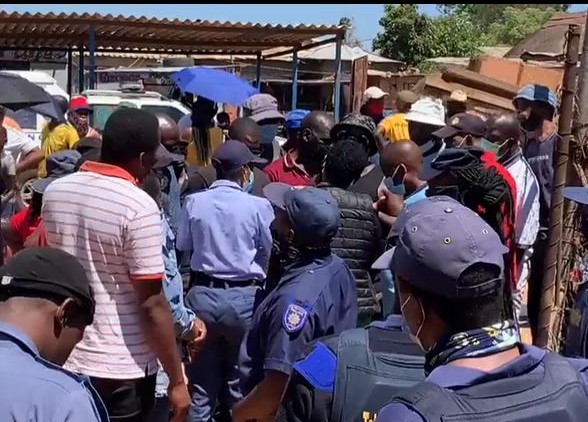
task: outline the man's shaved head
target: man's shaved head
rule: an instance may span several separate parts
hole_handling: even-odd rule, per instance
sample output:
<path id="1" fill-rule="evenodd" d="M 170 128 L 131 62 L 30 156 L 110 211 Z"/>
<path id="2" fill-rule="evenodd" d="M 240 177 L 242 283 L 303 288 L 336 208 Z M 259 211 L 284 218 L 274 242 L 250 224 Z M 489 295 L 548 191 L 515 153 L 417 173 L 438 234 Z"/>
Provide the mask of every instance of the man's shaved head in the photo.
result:
<path id="1" fill-rule="evenodd" d="M 388 177 L 392 176 L 393 173 L 398 165 L 404 164 L 409 172 L 417 172 L 420 170 L 422 158 L 422 154 L 420 149 L 417 144 L 409 140 L 390 143 L 384 147 L 380 157 L 380 162 L 383 173 Z"/>
<path id="2" fill-rule="evenodd" d="M 251 149 L 255 150 L 259 149 L 262 135 L 262 129 L 253 119 L 246 117 L 239 118 L 232 122 L 229 128 L 228 134 L 230 139 L 237 140 L 246 144 Z"/>
<path id="3" fill-rule="evenodd" d="M 496 152 L 500 162 L 506 160 L 519 150 L 520 147 L 523 146 L 524 138 L 524 133 L 520 124 L 520 120 L 516 114 L 505 113 L 495 117 L 492 117 L 486 121 L 488 126 L 486 137 L 489 141 L 499 146 L 499 151 Z"/>
<path id="4" fill-rule="evenodd" d="M 301 130 L 303 133 L 305 129 L 309 129 L 313 133 L 316 138 L 323 140 L 330 140 L 330 132 L 335 124 L 334 116 L 328 113 L 321 111 L 312 111 L 309 115 L 305 117 L 301 124 Z"/>
<path id="5" fill-rule="evenodd" d="M 158 122 L 159 128 L 161 132 L 162 138 L 161 140 L 162 144 L 168 148 L 172 147 L 176 145 L 180 139 L 180 132 L 179 128 L 177 124 L 173 118 L 166 114 L 158 113 L 156 115 Z"/>

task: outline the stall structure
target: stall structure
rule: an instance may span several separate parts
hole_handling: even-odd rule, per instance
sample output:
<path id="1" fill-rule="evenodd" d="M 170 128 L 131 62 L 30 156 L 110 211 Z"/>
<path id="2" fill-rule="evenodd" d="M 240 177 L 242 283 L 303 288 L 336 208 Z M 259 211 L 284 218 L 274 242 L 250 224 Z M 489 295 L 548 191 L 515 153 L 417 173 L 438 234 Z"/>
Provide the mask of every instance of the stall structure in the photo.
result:
<path id="1" fill-rule="evenodd" d="M 100 52 L 146 53 L 176 55 L 253 55 L 257 57 L 256 84 L 260 84 L 263 59 L 292 54 L 292 109 L 296 108 L 298 82 L 299 52 L 335 42 L 336 56 L 334 67 L 334 113 L 337 118 L 340 114 L 341 80 L 341 50 L 346 28 L 342 26 L 290 25 L 286 26 L 195 20 L 163 19 L 92 14 L 40 14 L 0 12 L 0 51 L 57 51 L 66 53 L 68 65 L 67 90 L 70 95 L 73 91 L 73 51 L 80 53 L 78 93 L 83 91 L 85 74 L 84 53 L 88 52 L 89 90 L 96 87 L 96 68 L 95 53 Z"/>

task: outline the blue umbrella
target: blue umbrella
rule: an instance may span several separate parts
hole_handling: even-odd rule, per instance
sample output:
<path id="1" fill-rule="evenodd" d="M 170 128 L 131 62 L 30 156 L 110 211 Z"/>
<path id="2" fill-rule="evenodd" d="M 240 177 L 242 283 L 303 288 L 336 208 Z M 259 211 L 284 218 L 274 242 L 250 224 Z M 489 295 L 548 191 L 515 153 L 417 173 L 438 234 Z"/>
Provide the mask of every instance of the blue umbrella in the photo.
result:
<path id="1" fill-rule="evenodd" d="M 189 93 L 206 98 L 214 102 L 223 103 L 239 106 L 245 103 L 249 97 L 259 92 L 258 89 L 252 86 L 242 79 L 224 70 L 200 66 L 186 68 L 172 75 L 174 81 L 180 90 L 184 93 Z"/>

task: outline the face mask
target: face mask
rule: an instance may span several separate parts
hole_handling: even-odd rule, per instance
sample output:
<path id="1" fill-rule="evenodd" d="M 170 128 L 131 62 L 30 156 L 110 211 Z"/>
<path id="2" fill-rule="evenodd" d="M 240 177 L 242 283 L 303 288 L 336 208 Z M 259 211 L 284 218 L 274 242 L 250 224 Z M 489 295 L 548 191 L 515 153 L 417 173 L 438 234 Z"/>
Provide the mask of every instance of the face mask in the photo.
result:
<path id="1" fill-rule="evenodd" d="M 421 322 L 417 330 L 416 334 L 412 333 L 408 324 L 406 321 L 406 315 L 404 314 L 404 310 L 412 298 L 412 295 L 409 295 L 408 297 L 401 306 L 401 312 L 404 317 L 402 328 L 403 332 L 408 333 L 412 341 L 419 346 L 422 350 L 426 352 L 426 351 L 419 338 L 419 336 L 424 326 L 426 316 L 423 309 L 421 304 L 419 302 L 419 309 L 420 307 L 422 317 Z"/>
<path id="2" fill-rule="evenodd" d="M 367 109 L 368 113 L 372 116 L 382 116 L 384 111 L 384 104 L 380 102 L 370 102 L 367 107 Z"/>
<path id="3" fill-rule="evenodd" d="M 249 193 L 253 192 L 254 175 L 253 171 L 250 171 L 249 176 L 249 180 L 243 184 L 243 188 L 244 192 Z"/>
<path id="4" fill-rule="evenodd" d="M 83 118 L 79 116 L 76 112 L 70 111 L 68 114 L 68 120 L 71 125 L 76 129 L 80 138 L 84 138 L 87 134 L 89 130 L 89 123 L 87 118 Z"/>
<path id="5" fill-rule="evenodd" d="M 481 143 L 482 148 L 486 151 L 491 152 L 498 157 L 498 154 L 501 147 L 501 145 L 498 145 L 491 142 L 486 139 L 482 139 L 482 145 Z"/>
<path id="6" fill-rule="evenodd" d="M 386 178 L 384 182 L 388 190 L 392 193 L 403 197 L 406 193 L 406 189 L 404 183 L 406 179 L 406 167 L 401 163 L 395 170 L 391 177 Z M 402 179 L 402 182 L 397 184 L 395 181 L 397 174 L 401 169 L 404 171 L 404 175 Z"/>
<path id="7" fill-rule="evenodd" d="M 268 144 L 272 143 L 278 131 L 278 125 L 271 124 L 269 125 L 265 125 L 261 126 L 261 137 L 260 139 L 262 144 Z"/>

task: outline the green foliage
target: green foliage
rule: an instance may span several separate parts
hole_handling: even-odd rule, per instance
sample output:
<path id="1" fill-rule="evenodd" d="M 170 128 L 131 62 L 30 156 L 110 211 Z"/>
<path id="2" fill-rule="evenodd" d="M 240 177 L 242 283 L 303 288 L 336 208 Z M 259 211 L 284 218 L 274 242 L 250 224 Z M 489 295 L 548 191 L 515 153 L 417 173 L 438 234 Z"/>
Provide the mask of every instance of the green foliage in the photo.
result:
<path id="1" fill-rule="evenodd" d="M 381 54 L 387 57 L 402 61 L 412 66 L 419 64 L 429 58 L 443 56 L 453 56 L 466 57 L 477 52 L 480 43 L 475 27 L 465 14 L 446 15 L 436 19 L 432 19 L 420 13 L 416 4 L 402 4 L 400 5 L 385 5 L 385 15 L 380 19 L 380 25 L 385 29 L 373 40 L 373 49 L 379 49 Z"/>
<path id="2" fill-rule="evenodd" d="M 416 4 L 398 4 L 394 5 L 385 5 L 384 14 L 379 22 L 383 29 L 373 41 L 373 48 L 378 49 L 383 56 L 403 61 L 410 66 L 418 65 L 433 57 L 470 57 L 478 52 L 480 46 L 513 45 L 537 31 L 557 12 L 567 11 L 569 4 L 437 4 L 442 16 L 432 18 L 420 13 Z"/>
<path id="3" fill-rule="evenodd" d="M 523 9 L 512 7 L 506 7 L 503 14 L 502 19 L 491 24 L 485 36 L 485 45 L 514 45 L 536 32 L 557 12 L 554 8 L 541 8 L 531 7 Z"/>

